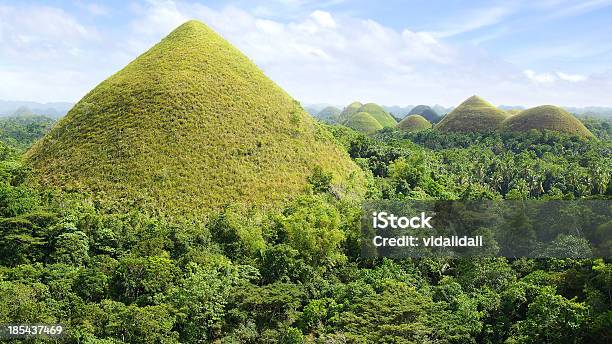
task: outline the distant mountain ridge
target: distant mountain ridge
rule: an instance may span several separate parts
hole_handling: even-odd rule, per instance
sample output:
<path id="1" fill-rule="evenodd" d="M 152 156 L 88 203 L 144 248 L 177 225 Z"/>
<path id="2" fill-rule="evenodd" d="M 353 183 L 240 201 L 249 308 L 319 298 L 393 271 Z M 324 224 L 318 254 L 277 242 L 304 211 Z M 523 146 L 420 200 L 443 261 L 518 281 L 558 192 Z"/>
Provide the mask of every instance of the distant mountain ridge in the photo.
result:
<path id="1" fill-rule="evenodd" d="M 74 105 L 74 103 L 66 102 L 52 102 L 44 103 L 32 101 L 20 101 L 0 100 L 0 117 L 4 117 L 25 114 L 31 114 L 44 115 L 56 119 L 64 116 Z M 577 115 L 581 115 L 608 118 L 612 118 L 612 107 L 593 106 L 575 107 L 561 106 L 564 110 Z M 417 106 L 413 105 L 402 106 L 394 105 L 390 106 L 382 105 L 381 107 L 396 118 L 400 120 L 406 117 Z M 305 103 L 302 108 L 315 117 L 321 110 L 327 107 L 333 107 L 342 108 L 342 106 L 328 103 L 319 103 L 313 104 Z M 446 107 L 436 104 L 430 108 L 440 116 L 444 116 L 454 110 L 454 106 Z M 505 111 L 516 110 L 525 110 L 527 107 L 520 105 L 505 105 L 501 104 L 498 108 Z"/>
<path id="2" fill-rule="evenodd" d="M 31 101 L 12 101 L 0 100 L 0 117 L 3 117 L 28 113 L 48 116 L 54 118 L 58 118 L 63 116 L 71 109 L 74 104 L 67 102 L 55 102 L 43 103 Z"/>

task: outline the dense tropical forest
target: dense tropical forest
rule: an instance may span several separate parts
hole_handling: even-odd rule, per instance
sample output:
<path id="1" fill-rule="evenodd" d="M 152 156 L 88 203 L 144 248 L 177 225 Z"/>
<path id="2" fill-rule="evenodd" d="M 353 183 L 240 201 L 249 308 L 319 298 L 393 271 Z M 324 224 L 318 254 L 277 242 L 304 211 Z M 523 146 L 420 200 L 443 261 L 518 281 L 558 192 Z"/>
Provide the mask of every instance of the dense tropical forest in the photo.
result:
<path id="1" fill-rule="evenodd" d="M 59 341 L 73 343 L 169 343 L 178 342 L 267 343 L 608 343 L 612 337 L 612 264 L 601 259 L 517 259 L 495 258 L 467 259 L 360 259 L 360 204 L 354 199 L 337 197 L 327 172 L 315 168 L 303 193 L 281 209 L 265 211 L 228 206 L 206 221 L 167 221 L 138 211 L 109 214 L 76 194 L 37 188 L 28 183 L 30 169 L 19 154 L 46 125 L 3 120 L 0 158 L 0 323 L 62 323 L 68 332 Z M 450 134 L 427 130 L 411 133 L 389 128 L 368 136 L 340 125 L 326 126 L 367 175 L 369 199 L 610 199 L 612 192 L 610 181 L 612 149 L 609 121 L 590 119 L 583 122 L 599 139 L 588 139 L 551 132 Z M 611 223 L 601 230 L 611 231 Z"/>

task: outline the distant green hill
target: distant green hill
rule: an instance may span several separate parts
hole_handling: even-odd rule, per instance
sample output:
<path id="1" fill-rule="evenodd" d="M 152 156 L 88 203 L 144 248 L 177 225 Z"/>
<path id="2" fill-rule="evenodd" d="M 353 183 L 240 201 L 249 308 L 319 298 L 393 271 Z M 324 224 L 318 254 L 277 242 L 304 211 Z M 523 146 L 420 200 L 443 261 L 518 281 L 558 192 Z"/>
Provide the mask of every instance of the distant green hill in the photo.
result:
<path id="1" fill-rule="evenodd" d="M 395 119 L 380 106 L 374 103 L 367 103 L 362 106 L 357 112 L 367 112 L 379 122 L 382 127 L 395 127 L 397 123 Z"/>
<path id="2" fill-rule="evenodd" d="M 360 112 L 350 115 L 345 125 L 358 131 L 365 133 L 370 134 L 382 129 L 383 127 L 372 115 L 366 112 Z"/>
<path id="3" fill-rule="evenodd" d="M 506 119 L 502 124 L 502 131 L 528 131 L 534 129 L 542 131 L 547 130 L 562 132 L 585 137 L 592 137 L 593 135 L 579 120 L 563 109 L 556 106 L 548 105 L 544 105 L 525 110 Z"/>
<path id="4" fill-rule="evenodd" d="M 445 132 L 488 132 L 496 130 L 504 119 L 508 117 L 506 113 L 477 96 L 472 96 L 462 103 L 456 108 L 442 119 L 435 127 L 438 130 Z"/>
<path id="5" fill-rule="evenodd" d="M 397 127 L 403 131 L 414 132 L 431 128 L 432 125 L 427 119 L 420 115 L 409 115 L 398 123 Z"/>
<path id="6" fill-rule="evenodd" d="M 338 122 L 341 111 L 341 110 L 333 106 L 328 106 L 318 112 L 316 116 L 318 119 L 330 124 L 333 124 Z"/>
<path id="7" fill-rule="evenodd" d="M 419 105 L 415 107 L 409 112 L 408 116 L 413 115 L 419 115 L 423 117 L 428 121 L 431 122 L 435 122 L 439 120 L 440 116 L 430 107 L 426 105 Z"/>
<path id="8" fill-rule="evenodd" d="M 26 157 L 36 171 L 38 180 L 42 185 L 86 192 L 105 208 L 124 209 L 137 206 L 156 214 L 184 214 L 201 215 L 232 202 L 256 205 L 276 204 L 298 195 L 307 185 L 307 179 L 317 165 L 333 175 L 332 182 L 340 193 L 358 189 L 362 179 L 361 171 L 335 142 L 329 133 L 301 108 L 299 104 L 267 77 L 248 58 L 208 27 L 197 21 L 189 21 L 176 29 L 160 42 L 92 90 L 41 140 L 27 152 Z"/>

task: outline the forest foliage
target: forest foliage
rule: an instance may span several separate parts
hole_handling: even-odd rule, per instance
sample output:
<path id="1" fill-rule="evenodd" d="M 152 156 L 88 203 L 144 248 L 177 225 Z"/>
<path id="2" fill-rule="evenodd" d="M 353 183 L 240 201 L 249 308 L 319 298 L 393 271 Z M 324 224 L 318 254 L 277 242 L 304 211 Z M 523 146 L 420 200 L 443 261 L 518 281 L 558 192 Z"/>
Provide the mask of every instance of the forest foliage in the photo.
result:
<path id="1" fill-rule="evenodd" d="M 609 343 L 612 337 L 612 265 L 605 259 L 518 259 L 496 258 L 464 259 L 364 259 L 360 257 L 360 201 L 351 197 L 338 198 L 331 184 L 331 172 L 314 166 L 299 197 L 277 208 L 265 210 L 228 204 L 205 221 L 176 217 L 171 221 L 138 211 L 110 212 L 75 193 L 63 193 L 27 184 L 30 169 L 16 150 L 0 144 L 0 323 L 63 323 L 68 331 L 62 341 L 73 343 L 198 343 Z M 592 120 L 588 126 L 603 139 L 591 140 L 550 132 L 467 134 L 444 134 L 431 129 L 409 134 L 388 128 L 371 137 L 341 126 L 328 126 L 338 144 L 343 145 L 368 179 L 368 199 L 611 199 L 612 146 L 604 123 Z"/>
<path id="2" fill-rule="evenodd" d="M 55 121 L 55 120 L 46 116 L 30 114 L 25 114 L 16 116 L 0 117 L 0 141 L 13 148 L 19 151 L 24 151 L 32 145 L 36 141 L 44 136 L 50 129 Z"/>

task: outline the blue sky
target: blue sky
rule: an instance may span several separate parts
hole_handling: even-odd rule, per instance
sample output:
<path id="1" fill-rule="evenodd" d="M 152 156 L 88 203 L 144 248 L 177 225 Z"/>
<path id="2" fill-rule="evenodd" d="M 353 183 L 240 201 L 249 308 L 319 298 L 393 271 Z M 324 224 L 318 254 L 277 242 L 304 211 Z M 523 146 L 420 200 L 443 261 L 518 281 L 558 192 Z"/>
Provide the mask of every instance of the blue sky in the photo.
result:
<path id="1" fill-rule="evenodd" d="M 387 105 L 430 104 L 454 105 L 473 94 L 479 94 L 495 104 L 525 105 L 554 104 L 570 106 L 612 106 L 612 18 L 612 0 L 472 1 L 349 1 L 335 0 L 319 1 L 297 0 L 255 1 L 173 1 L 169 0 L 127 1 L 4 1 L 0 2 L 0 100 L 76 101 L 97 84 L 153 45 L 183 21 L 193 18 L 202 20 L 238 47 L 295 98 L 305 103 L 346 104 L 354 100 L 379 102 Z"/>

